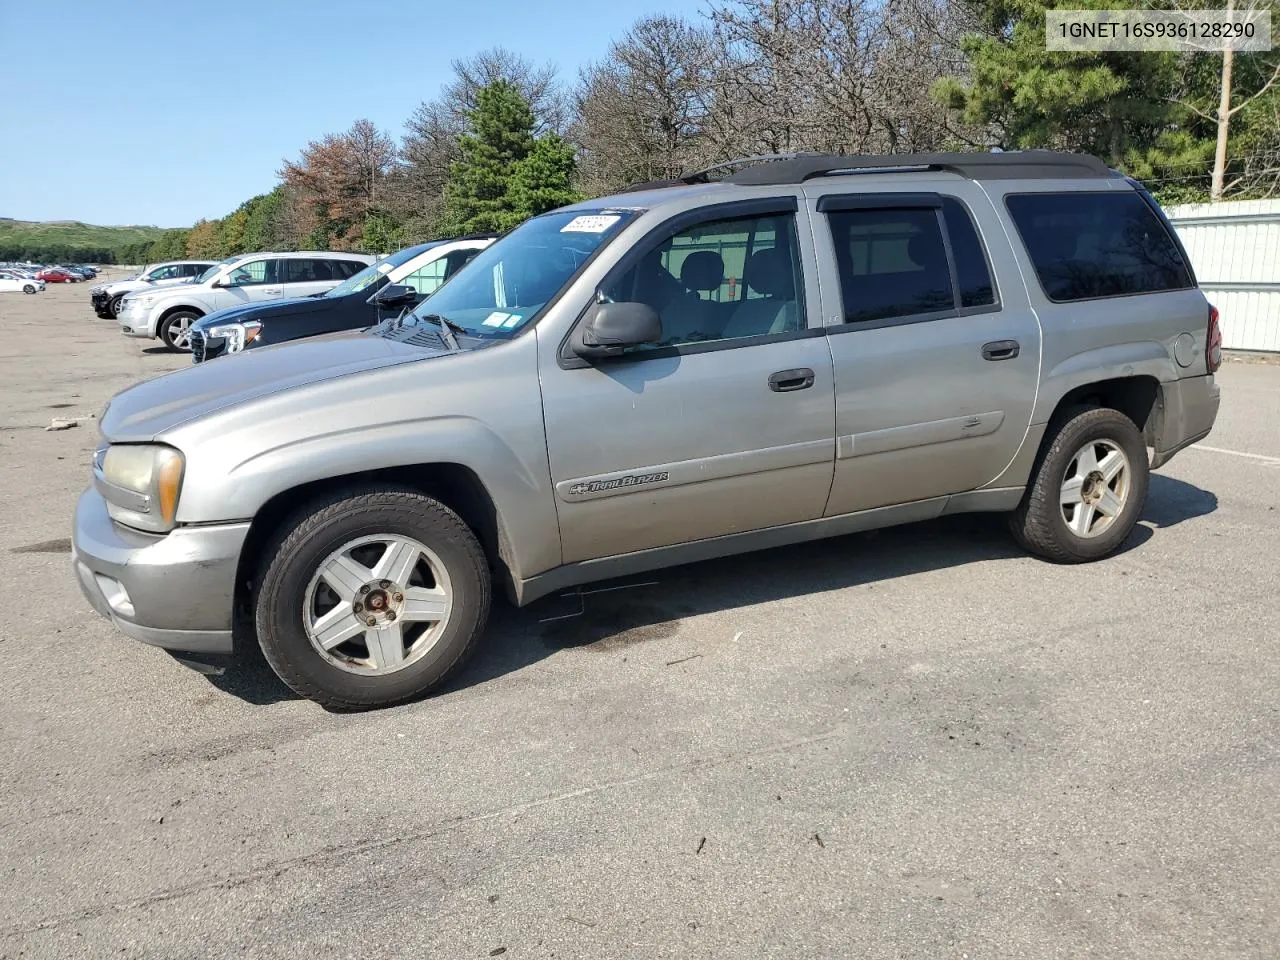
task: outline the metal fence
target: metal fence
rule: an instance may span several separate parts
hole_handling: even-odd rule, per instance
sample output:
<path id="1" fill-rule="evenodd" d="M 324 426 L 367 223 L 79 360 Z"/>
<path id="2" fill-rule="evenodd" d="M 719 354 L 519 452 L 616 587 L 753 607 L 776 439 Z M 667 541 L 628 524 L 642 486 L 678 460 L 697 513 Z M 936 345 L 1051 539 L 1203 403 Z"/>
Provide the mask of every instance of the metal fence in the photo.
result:
<path id="1" fill-rule="evenodd" d="M 1224 342 L 1227 349 L 1280 352 L 1280 199 L 1169 206 L 1165 210 L 1186 247 L 1202 289 L 1220 311 Z"/>

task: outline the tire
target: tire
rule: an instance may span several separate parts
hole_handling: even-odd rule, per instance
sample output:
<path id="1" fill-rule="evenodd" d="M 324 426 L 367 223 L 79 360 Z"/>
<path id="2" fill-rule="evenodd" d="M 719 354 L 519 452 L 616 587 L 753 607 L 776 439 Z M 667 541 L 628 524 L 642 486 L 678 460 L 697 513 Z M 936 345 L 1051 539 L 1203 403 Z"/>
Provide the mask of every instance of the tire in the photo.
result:
<path id="1" fill-rule="evenodd" d="M 99 314 L 105 318 L 115 319 L 118 318 L 120 307 L 125 295 L 123 293 L 110 297 L 107 303 L 105 314 Z"/>
<path id="2" fill-rule="evenodd" d="M 1079 407 L 1065 411 L 1051 426 L 1023 500 L 1010 518 L 1014 537 L 1029 552 L 1056 563 L 1081 563 L 1102 559 L 1117 549 L 1129 536 L 1143 508 L 1149 484 L 1149 461 L 1144 439 L 1131 418 L 1111 408 Z"/>
<path id="3" fill-rule="evenodd" d="M 295 692 L 332 710 L 359 710 L 388 706 L 423 696 L 458 668 L 473 650 L 487 620 L 492 588 L 486 557 L 475 536 L 457 514 L 439 502 L 410 489 L 381 487 L 345 490 L 308 506 L 286 523 L 263 553 L 264 565 L 255 580 L 253 610 L 259 645 L 272 669 Z M 380 579 L 391 550 L 382 553 L 383 539 L 411 543 L 426 550 L 391 581 Z M 431 623 L 409 611 L 416 597 L 444 595 L 448 600 L 447 615 Z M 377 630 L 366 630 L 360 621 L 374 611 L 380 593 L 386 605 L 399 604 L 400 618 L 395 624 L 394 610 L 381 613 Z M 311 639 L 326 622 L 333 639 L 347 637 L 325 652 L 320 639 Z M 341 561 L 344 587 L 322 575 Z M 394 644 L 386 638 L 393 629 Z"/>
<path id="4" fill-rule="evenodd" d="M 24 294 L 32 295 L 36 293 L 37 291 L 35 286 L 31 284 L 27 284 L 23 286 L 23 290 Z"/>
<path id="5" fill-rule="evenodd" d="M 166 347 L 172 352 L 191 352 L 189 329 L 203 314 L 193 310 L 177 310 L 164 318 L 160 326 L 159 335 Z"/>

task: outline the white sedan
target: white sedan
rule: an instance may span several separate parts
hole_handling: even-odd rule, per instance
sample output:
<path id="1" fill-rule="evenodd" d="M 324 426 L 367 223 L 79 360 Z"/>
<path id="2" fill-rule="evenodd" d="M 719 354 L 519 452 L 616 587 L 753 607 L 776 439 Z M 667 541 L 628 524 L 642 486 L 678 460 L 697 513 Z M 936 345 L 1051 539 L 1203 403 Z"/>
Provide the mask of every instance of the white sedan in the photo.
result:
<path id="1" fill-rule="evenodd" d="M 34 294 L 44 290 L 46 285 L 44 281 L 33 278 L 27 278 L 9 273 L 0 273 L 0 292 L 22 292 L 28 294 Z"/>

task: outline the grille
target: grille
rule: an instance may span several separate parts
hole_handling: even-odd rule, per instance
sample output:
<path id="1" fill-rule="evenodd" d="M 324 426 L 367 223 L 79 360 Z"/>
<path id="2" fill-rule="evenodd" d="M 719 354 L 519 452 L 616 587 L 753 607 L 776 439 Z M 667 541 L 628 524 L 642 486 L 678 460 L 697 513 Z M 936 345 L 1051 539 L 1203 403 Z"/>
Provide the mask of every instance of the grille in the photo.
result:
<path id="1" fill-rule="evenodd" d="M 193 364 L 198 364 L 205 360 L 206 347 L 204 334 L 193 329 L 190 333 L 190 339 L 192 351 L 192 360 Z"/>

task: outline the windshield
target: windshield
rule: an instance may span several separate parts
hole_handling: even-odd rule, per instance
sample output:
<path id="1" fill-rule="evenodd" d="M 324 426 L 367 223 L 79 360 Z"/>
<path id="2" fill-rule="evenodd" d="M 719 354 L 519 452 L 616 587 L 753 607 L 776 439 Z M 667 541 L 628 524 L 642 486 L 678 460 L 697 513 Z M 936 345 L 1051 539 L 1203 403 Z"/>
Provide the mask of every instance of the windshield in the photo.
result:
<path id="1" fill-rule="evenodd" d="M 243 258 L 240 256 L 233 256 L 211 266 L 194 279 L 193 283 L 204 283 L 212 279 L 220 270 L 224 266 L 236 262 Z"/>
<path id="2" fill-rule="evenodd" d="M 564 286 L 579 268 L 635 215 L 633 211 L 598 211 L 589 213 L 557 212 L 535 217 L 485 249 L 447 283 L 421 303 L 404 321 L 408 325 L 433 325 L 432 316 L 442 316 L 471 336 L 508 338 L 530 321 Z"/>

